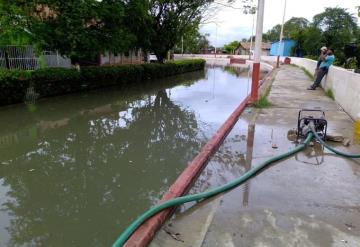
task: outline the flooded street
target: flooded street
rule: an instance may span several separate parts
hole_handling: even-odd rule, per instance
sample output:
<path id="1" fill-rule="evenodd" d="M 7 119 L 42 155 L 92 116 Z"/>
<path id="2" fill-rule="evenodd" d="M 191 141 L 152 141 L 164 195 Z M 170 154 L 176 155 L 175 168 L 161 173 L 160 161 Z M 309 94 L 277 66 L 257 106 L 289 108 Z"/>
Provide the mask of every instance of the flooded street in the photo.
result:
<path id="1" fill-rule="evenodd" d="M 246 96 L 249 90 L 248 69 L 239 69 L 218 67 L 208 68 L 203 72 L 197 72 L 146 83 L 137 87 L 122 89 L 111 89 L 83 94 L 76 94 L 42 100 L 33 105 L 24 104 L 0 108 L 0 246 L 109 246 L 123 229 L 138 215 L 158 200 L 202 146 Z"/>
<path id="2" fill-rule="evenodd" d="M 174 217 L 166 223 L 156 236 L 150 247 L 170 246 L 175 247 L 196 247 L 248 246 L 263 247 L 329 247 L 358 247 L 360 242 L 360 159 L 350 159 L 337 155 L 322 147 L 318 142 L 314 142 L 302 151 L 273 164 L 262 170 L 258 175 L 232 190 L 196 204 L 192 203 L 181 207 Z M 223 185 L 241 176 L 246 172 L 271 158 L 289 151 L 298 145 L 287 132 L 296 128 L 299 110 L 304 108 L 319 107 L 325 111 L 329 135 L 339 135 L 349 139 L 351 144 L 347 146 L 340 142 L 327 142 L 330 146 L 347 153 L 360 154 L 360 145 L 355 140 L 353 122 L 347 113 L 333 100 L 326 96 L 321 89 L 310 93 L 304 88 L 312 83 L 301 69 L 291 66 L 283 66 L 276 75 L 268 98 L 272 107 L 260 109 L 252 108 L 246 109 L 218 151 L 209 162 L 189 194 L 200 192 Z M 176 241 L 166 232 L 175 233 L 184 242 Z M 288 83 L 291 75 L 293 84 Z"/>

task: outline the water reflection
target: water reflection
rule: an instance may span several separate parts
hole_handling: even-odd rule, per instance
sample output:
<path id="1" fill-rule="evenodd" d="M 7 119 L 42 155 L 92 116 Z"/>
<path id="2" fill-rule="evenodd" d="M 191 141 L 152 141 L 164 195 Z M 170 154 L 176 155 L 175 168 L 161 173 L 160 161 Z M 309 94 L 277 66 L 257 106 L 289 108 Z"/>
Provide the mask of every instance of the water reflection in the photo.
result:
<path id="1" fill-rule="evenodd" d="M 108 246 L 125 226 L 142 211 L 156 202 L 207 140 L 246 95 L 247 79 L 241 79 L 219 68 L 209 68 L 205 73 L 196 73 L 175 77 L 161 81 L 153 81 L 145 85 L 124 89 L 108 90 L 101 92 L 65 96 L 39 101 L 29 112 L 27 106 L 21 105 L 0 109 L 0 180 L 1 184 L 0 245 L 15 246 Z M 238 153 L 233 157 L 243 162 L 243 154 Z"/>
<path id="2" fill-rule="evenodd" d="M 229 135 L 224 141 L 223 145 L 219 149 L 201 174 L 199 178 L 190 192 L 190 194 L 201 192 L 209 189 L 223 185 L 241 176 L 246 172 L 250 171 L 253 157 L 254 138 L 255 132 L 255 126 L 254 122 L 247 122 L 243 120 L 239 120 L 239 121 Z M 241 187 L 243 192 L 242 203 L 244 207 L 248 206 L 250 193 L 250 185 L 251 181 L 248 181 Z M 186 205 L 183 209 L 187 209 Z"/>

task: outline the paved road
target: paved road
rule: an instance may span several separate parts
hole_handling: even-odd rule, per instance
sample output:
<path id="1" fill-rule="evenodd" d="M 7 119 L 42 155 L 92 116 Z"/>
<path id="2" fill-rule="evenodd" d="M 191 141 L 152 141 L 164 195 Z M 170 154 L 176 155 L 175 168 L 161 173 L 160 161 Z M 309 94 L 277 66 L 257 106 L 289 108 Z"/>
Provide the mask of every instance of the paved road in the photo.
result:
<path id="1" fill-rule="evenodd" d="M 225 194 L 191 207 L 183 208 L 159 233 L 153 242 L 151 247 L 164 246 L 200 246 L 204 247 L 227 246 L 262 246 L 271 247 L 294 246 L 304 247 L 333 246 L 360 246 L 360 161 L 346 159 L 330 154 L 315 143 L 314 147 L 308 147 L 304 152 L 277 164 L 266 170 L 249 182 Z M 193 191 L 199 191 L 222 184 L 242 174 L 251 167 L 274 155 L 282 153 L 296 145 L 287 137 L 288 130 L 296 127 L 298 109 L 307 108 L 319 108 L 325 110 L 329 124 L 329 133 L 353 138 L 353 123 L 350 117 L 331 99 L 326 96 L 322 90 L 309 91 L 305 89 L 312 83 L 300 68 L 284 65 L 276 75 L 269 97 L 273 107 L 245 112 L 225 142 L 223 146 L 204 171 Z M 360 153 L 360 145 L 353 143 L 349 148 L 333 143 L 340 149 Z"/>

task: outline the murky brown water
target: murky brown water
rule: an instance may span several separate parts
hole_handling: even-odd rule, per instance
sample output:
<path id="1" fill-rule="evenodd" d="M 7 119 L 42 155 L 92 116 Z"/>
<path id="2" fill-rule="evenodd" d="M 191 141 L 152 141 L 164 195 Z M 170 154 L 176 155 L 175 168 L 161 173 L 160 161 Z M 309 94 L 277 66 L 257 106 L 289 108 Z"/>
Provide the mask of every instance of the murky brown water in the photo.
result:
<path id="1" fill-rule="evenodd" d="M 136 88 L 124 89 L 113 89 L 83 94 L 77 94 L 41 100 L 34 105 L 19 105 L 0 108 L 0 246 L 109 246 L 129 222 L 140 213 L 156 202 L 207 140 L 245 97 L 249 89 L 249 83 L 246 70 L 239 70 L 219 68 L 209 68 L 204 72 L 198 72 L 170 78 L 160 81 L 153 81 Z"/>

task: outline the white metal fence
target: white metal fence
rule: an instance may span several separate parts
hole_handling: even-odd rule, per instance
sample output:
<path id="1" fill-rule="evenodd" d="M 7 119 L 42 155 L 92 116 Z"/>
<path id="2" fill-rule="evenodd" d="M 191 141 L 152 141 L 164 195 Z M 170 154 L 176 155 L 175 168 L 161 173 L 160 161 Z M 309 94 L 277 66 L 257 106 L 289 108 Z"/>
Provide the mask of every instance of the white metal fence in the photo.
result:
<path id="1" fill-rule="evenodd" d="M 29 45 L 19 46 L 10 46 L 6 46 L 0 47 L 0 68 L 9 69 L 33 70 L 40 69 L 41 58 L 35 54 L 33 47 Z M 44 51 L 42 56 L 45 67 L 60 67 L 69 68 L 71 67 L 71 63 L 70 59 L 60 56 L 57 52 L 49 51 Z"/>
<path id="2" fill-rule="evenodd" d="M 3 68 L 12 69 L 33 70 L 39 68 L 39 62 L 37 57 L 36 57 L 32 46 L 6 46 L 0 48 L 2 56 L 1 61 L 2 59 L 1 65 Z"/>
<path id="3" fill-rule="evenodd" d="M 70 68 L 71 66 L 71 60 L 67 58 L 62 57 L 58 52 L 50 51 L 44 51 L 43 54 L 44 61 L 45 63 L 45 67 L 55 67 Z"/>

